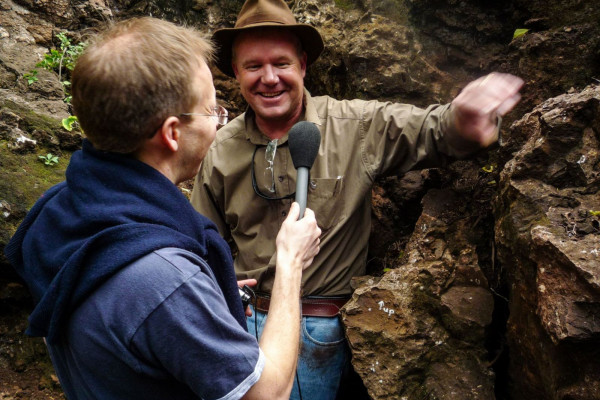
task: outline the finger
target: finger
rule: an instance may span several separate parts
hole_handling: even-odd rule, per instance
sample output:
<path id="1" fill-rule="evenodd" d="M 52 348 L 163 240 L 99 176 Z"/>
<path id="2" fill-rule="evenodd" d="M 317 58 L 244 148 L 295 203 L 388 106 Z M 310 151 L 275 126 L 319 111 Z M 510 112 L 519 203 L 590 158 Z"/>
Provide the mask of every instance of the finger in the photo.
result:
<path id="1" fill-rule="evenodd" d="M 248 307 L 250 306 L 246 307 L 245 314 L 247 317 L 251 317 L 252 315 L 252 311 L 250 307 Z"/>
<path id="2" fill-rule="evenodd" d="M 288 215 L 286 219 L 286 221 L 290 220 L 291 221 L 297 221 L 299 216 L 300 211 L 300 207 L 298 203 L 297 202 L 293 202 L 289 210 Z"/>
<path id="3" fill-rule="evenodd" d="M 509 74 L 499 73 L 492 73 L 474 81 L 465 88 L 470 90 L 465 90 L 466 94 L 472 93 L 473 95 L 482 94 L 503 99 L 506 98 L 511 97 L 518 92 L 525 82 L 520 78 Z"/>
<path id="4" fill-rule="evenodd" d="M 478 104 L 480 108 L 476 114 L 483 116 L 493 114 L 498 114 L 503 115 L 511 109 L 520 99 L 520 93 L 514 91 L 496 87 L 494 88 L 489 88 L 486 90 L 482 90 L 471 98 L 471 107 L 475 108 L 473 111 L 477 111 L 476 109 Z"/>
<path id="5" fill-rule="evenodd" d="M 313 219 L 315 218 L 315 214 L 313 210 L 309 208 L 306 208 L 305 211 L 304 218 L 308 218 Z"/>
<path id="6" fill-rule="evenodd" d="M 241 280 L 237 281 L 237 283 L 238 287 L 242 287 L 245 285 L 251 286 L 255 286 L 257 284 L 257 280 L 255 279 L 243 279 L 245 280 Z"/>
<path id="7" fill-rule="evenodd" d="M 513 75 L 508 74 L 504 74 L 506 75 L 505 80 L 506 78 L 506 85 L 510 91 L 516 93 L 520 91 L 524 84 L 524 80 L 520 78 Z"/>
<path id="8" fill-rule="evenodd" d="M 320 251 L 320 241 L 319 239 L 315 241 L 312 246 L 309 253 L 310 255 L 310 257 L 315 257 Z"/>
<path id="9" fill-rule="evenodd" d="M 494 127 L 484 134 L 479 141 L 479 143 L 481 147 L 487 147 L 494 143 L 498 140 L 498 137 L 499 131 Z"/>
<path id="10" fill-rule="evenodd" d="M 307 260 L 303 263 L 302 268 L 303 270 L 306 269 L 312 265 L 314 258 L 313 256 L 312 258 L 311 258 Z"/>
<path id="11" fill-rule="evenodd" d="M 316 216 L 313 210 L 307 208 L 305 211 L 305 215 L 303 219 L 310 223 L 314 223 L 317 230 L 315 235 L 320 236 L 321 234 L 321 230 L 318 226 L 318 223 L 316 219 Z"/>
<path id="12" fill-rule="evenodd" d="M 320 250 L 320 246 L 316 246 L 313 251 L 311 255 L 312 257 L 310 258 L 313 258 L 317 256 L 319 254 Z"/>
<path id="13" fill-rule="evenodd" d="M 503 116 L 511 110 L 513 109 L 516 104 L 520 101 L 521 97 L 522 96 L 518 93 L 510 97 L 503 102 L 497 107 L 496 112 L 498 115 Z"/>

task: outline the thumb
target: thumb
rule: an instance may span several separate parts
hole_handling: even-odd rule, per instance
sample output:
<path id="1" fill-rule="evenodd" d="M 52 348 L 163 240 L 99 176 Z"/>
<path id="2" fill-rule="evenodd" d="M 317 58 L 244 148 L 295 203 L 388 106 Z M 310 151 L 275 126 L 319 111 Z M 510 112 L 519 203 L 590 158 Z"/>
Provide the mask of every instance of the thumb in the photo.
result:
<path id="1" fill-rule="evenodd" d="M 290 208 L 286 221 L 288 220 L 293 221 L 297 221 L 299 216 L 300 211 L 300 207 L 298 203 L 297 202 L 293 202 Z"/>

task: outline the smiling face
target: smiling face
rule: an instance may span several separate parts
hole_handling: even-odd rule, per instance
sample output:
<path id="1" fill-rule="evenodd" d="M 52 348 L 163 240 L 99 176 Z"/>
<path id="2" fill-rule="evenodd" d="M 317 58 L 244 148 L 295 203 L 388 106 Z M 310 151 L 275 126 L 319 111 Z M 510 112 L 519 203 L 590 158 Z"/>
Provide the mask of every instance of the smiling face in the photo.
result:
<path id="1" fill-rule="evenodd" d="M 266 29 L 264 30 L 252 30 L 242 33 L 236 38 L 233 48 L 233 70 L 240 85 L 241 93 L 255 113 L 258 126 L 270 127 L 285 125 L 291 125 L 297 121 L 301 114 L 303 105 L 303 81 L 306 70 L 306 54 L 301 51 L 298 39 L 291 33 L 284 30 Z"/>

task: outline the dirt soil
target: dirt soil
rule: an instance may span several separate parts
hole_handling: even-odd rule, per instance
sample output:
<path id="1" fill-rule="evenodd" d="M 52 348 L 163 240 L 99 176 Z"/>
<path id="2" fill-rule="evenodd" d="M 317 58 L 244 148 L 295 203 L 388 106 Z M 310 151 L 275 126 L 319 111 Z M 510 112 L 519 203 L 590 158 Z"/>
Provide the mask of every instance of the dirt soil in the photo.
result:
<path id="1" fill-rule="evenodd" d="M 65 399 L 53 369 L 45 346 L 41 338 L 33 338 L 26 336 L 24 332 L 27 326 L 27 318 L 31 309 L 31 302 L 25 287 L 17 283 L 9 283 L 5 292 L 0 292 L 0 400 L 26 399 L 31 400 L 52 400 Z"/>

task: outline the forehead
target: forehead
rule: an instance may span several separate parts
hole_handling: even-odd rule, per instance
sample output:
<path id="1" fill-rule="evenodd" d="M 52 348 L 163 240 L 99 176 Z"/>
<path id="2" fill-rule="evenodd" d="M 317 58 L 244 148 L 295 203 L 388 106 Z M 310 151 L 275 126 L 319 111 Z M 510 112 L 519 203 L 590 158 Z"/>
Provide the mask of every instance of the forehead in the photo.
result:
<path id="1" fill-rule="evenodd" d="M 260 29 L 252 29 L 242 32 L 236 36 L 233 46 L 234 54 L 241 55 L 245 52 L 254 49 L 276 49 L 281 52 L 290 50 L 296 52 L 300 45 L 298 37 L 287 29 L 269 28 L 262 28 Z"/>
<path id="2" fill-rule="evenodd" d="M 214 86 L 211 72 L 209 68 L 205 62 L 201 60 L 198 66 L 195 71 L 194 78 L 193 77 L 194 86 L 199 93 L 201 102 L 210 102 L 214 103 L 215 99 L 216 93 Z"/>

